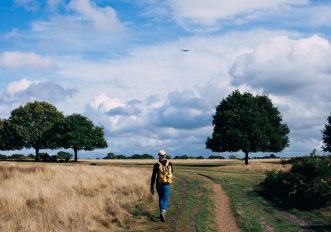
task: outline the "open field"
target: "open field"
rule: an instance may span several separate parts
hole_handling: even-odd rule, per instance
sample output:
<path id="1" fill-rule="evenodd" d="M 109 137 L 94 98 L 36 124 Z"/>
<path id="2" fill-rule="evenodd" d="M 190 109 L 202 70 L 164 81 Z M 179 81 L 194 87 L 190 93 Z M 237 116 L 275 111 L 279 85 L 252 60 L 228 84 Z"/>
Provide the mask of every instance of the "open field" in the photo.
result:
<path id="1" fill-rule="evenodd" d="M 135 226 L 135 221 L 140 221 L 139 217 L 134 218 L 130 217 L 141 205 L 144 199 L 148 198 L 148 175 L 146 170 L 134 168 L 101 167 L 97 166 L 73 165 L 41 164 L 22 163 L 21 164 L 2 162 L 0 165 L 0 231 L 8 232 L 13 231 L 112 231 L 118 228 L 125 228 L 125 225 Z"/>
<path id="2" fill-rule="evenodd" d="M 149 193 L 149 182 L 153 164 L 157 160 L 82 160 L 76 164 L 24 163 L 0 162 L 0 231 L 191 231 L 237 231 L 270 231 L 330 231 L 331 212 L 330 208 L 312 211 L 288 210 L 282 209 L 265 199 L 257 193 L 256 186 L 264 179 L 266 170 L 288 170 L 291 165 L 282 165 L 278 159 L 274 160 L 250 160 L 250 165 L 244 166 L 243 161 L 233 160 L 173 160 L 175 180 L 171 192 L 170 206 L 166 223 L 160 222 L 157 204 L 157 194 L 152 199 Z M 234 224 L 230 226 L 232 219 Z"/>

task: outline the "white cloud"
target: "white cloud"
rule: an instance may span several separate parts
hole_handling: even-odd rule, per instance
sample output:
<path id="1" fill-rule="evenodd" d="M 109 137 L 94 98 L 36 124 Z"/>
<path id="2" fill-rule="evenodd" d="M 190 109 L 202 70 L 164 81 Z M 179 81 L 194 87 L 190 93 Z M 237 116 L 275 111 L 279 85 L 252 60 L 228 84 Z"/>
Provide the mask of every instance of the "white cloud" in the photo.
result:
<path id="1" fill-rule="evenodd" d="M 20 68 L 43 69 L 49 69 L 55 67 L 55 63 L 50 57 L 44 56 L 39 55 L 33 52 L 23 53 L 25 52 L 20 52 L 6 51 L 8 52 L 4 52 L 0 53 L 0 68 L 14 68 L 12 69 Z"/>
<path id="2" fill-rule="evenodd" d="M 227 21 L 240 24 L 245 23 L 258 18 L 262 18 L 268 15 L 272 11 L 279 11 L 286 10 L 294 6 L 304 6 L 309 4 L 309 0 L 274 0 L 270 1 L 258 0 L 248 0 L 244 1 L 240 0 L 234 0 L 230 1 L 222 0 L 167 0 L 167 6 L 163 7 L 168 9 L 174 20 L 178 22 L 184 29 L 191 31 L 216 31 Z M 157 9 L 159 8 L 161 1 L 146 1 Z M 161 11 L 157 10 L 155 14 Z"/>
<path id="3" fill-rule="evenodd" d="M 112 109 L 123 106 L 124 104 L 118 99 L 117 98 L 113 99 L 109 98 L 105 93 L 101 93 L 93 98 L 89 105 L 90 108 L 101 113 L 105 113 L 111 110 Z"/>
<path id="4" fill-rule="evenodd" d="M 19 92 L 24 91 L 30 87 L 33 83 L 37 84 L 40 82 L 36 81 L 31 81 L 26 79 L 22 79 L 18 81 L 14 81 L 10 83 L 9 83 L 6 89 L 5 94 L 7 96 L 12 96 L 18 93 Z"/>
<path id="5" fill-rule="evenodd" d="M 112 151 L 120 150 L 127 146 L 124 150 L 134 152 L 149 152 L 160 147 L 166 147 L 172 151 L 180 148 L 182 152 L 191 152 L 203 151 L 203 153 L 209 153 L 204 148 L 204 144 L 205 140 L 211 131 L 211 122 L 213 110 L 219 99 L 210 102 L 210 98 L 204 95 L 207 88 L 209 93 L 214 95 L 221 94 L 225 96 L 228 94 L 224 92 L 223 86 L 219 86 L 215 83 L 210 83 L 203 87 L 197 87 L 193 89 L 186 89 L 182 91 L 170 91 L 167 95 L 149 96 L 140 100 L 130 100 L 126 102 L 120 102 L 116 99 L 112 99 L 104 94 L 101 94 L 92 99 L 87 106 L 84 114 L 91 118 L 99 125 L 103 125 L 107 133 L 110 137 L 109 141 Z M 109 104 L 108 111 L 101 106 Z M 212 84 L 215 88 L 209 88 Z"/>
<path id="6" fill-rule="evenodd" d="M 8 105 L 14 105 L 14 106 L 30 101 L 38 100 L 43 101 L 47 101 L 51 103 L 57 103 L 63 101 L 68 97 L 71 97 L 78 91 L 74 89 L 69 89 L 64 88 L 58 84 L 50 81 L 33 81 L 25 79 L 20 80 L 9 83 L 5 91 L 0 99 L 0 103 Z"/>
<path id="7" fill-rule="evenodd" d="M 47 4 L 50 8 L 51 9 L 53 10 L 60 6 L 61 6 L 65 5 L 65 0 L 48 0 L 47 3 Z"/>
<path id="8" fill-rule="evenodd" d="M 22 7 L 29 11 L 37 11 L 40 7 L 41 2 L 38 0 L 14 0 L 14 2 L 17 6 Z"/>
<path id="9" fill-rule="evenodd" d="M 67 10 L 68 9 L 78 14 L 80 18 L 76 18 L 76 20 L 87 23 L 92 23 L 93 27 L 98 31 L 108 32 L 115 31 L 122 28 L 122 24 L 118 21 L 115 10 L 109 6 L 101 7 L 97 7 L 94 3 L 89 0 L 71 0 L 67 6 Z"/>
<path id="10" fill-rule="evenodd" d="M 88 51 L 98 52 L 105 51 L 105 47 L 110 48 L 119 44 L 126 38 L 126 29 L 124 25 L 118 18 L 115 10 L 109 5 L 98 6 L 95 1 L 89 0 L 73 0 L 69 1 L 57 0 L 48 0 L 46 4 L 43 4 L 43 8 L 47 13 L 45 17 L 36 19 L 30 23 L 31 27 L 28 31 L 21 29 L 17 31 L 16 38 L 24 39 L 25 43 L 31 44 L 34 48 L 46 52 L 50 52 L 54 54 L 72 54 L 73 52 L 82 53 Z"/>
<path id="11" fill-rule="evenodd" d="M 252 51 L 241 54 L 236 58 L 230 72 L 234 78 L 233 82 L 235 85 L 246 84 L 256 88 L 261 88 L 269 93 L 290 95 L 295 91 L 302 91 L 302 88 L 309 87 L 322 84 L 327 85 L 331 84 L 331 54 L 331 47 L 329 42 L 324 38 L 315 35 L 311 37 L 296 40 L 290 39 L 285 36 L 275 38 L 265 43 L 260 44 L 257 48 Z"/>

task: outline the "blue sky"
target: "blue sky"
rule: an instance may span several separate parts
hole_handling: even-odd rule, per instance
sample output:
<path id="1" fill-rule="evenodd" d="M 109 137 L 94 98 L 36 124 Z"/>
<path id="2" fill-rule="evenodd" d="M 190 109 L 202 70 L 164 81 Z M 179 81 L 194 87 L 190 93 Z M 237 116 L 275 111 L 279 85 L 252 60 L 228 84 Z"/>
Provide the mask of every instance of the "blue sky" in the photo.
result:
<path id="1" fill-rule="evenodd" d="M 123 154 L 144 153 L 156 154 L 159 149 L 166 149 L 171 154 L 211 155 L 204 145 L 206 139 L 212 132 L 211 122 L 215 107 L 220 101 L 234 90 L 249 91 L 256 94 L 267 93 L 282 114 L 284 122 L 288 124 L 291 130 L 290 138 L 291 146 L 284 151 L 284 155 L 306 154 L 315 149 L 321 153 L 321 131 L 331 110 L 331 43 L 331 2 L 324 0 L 269 0 L 234 0 L 230 2 L 222 0 L 74 0 L 15 0 L 0 2 L 0 118 L 7 118 L 12 110 L 20 105 L 33 100 L 47 100 L 67 115 L 74 113 L 84 114 L 105 128 L 109 148 L 92 152 L 101 155 L 110 151 Z M 187 48 L 190 52 L 181 52 Z"/>

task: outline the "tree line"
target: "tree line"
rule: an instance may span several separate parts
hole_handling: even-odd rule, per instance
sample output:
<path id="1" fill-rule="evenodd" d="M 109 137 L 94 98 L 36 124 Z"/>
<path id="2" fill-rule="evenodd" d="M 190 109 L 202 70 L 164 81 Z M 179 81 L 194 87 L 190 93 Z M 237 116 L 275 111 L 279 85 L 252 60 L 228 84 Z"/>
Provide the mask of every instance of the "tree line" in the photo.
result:
<path id="1" fill-rule="evenodd" d="M 114 154 L 114 153 L 111 152 L 107 154 L 103 159 L 154 159 L 154 156 L 153 156 L 149 154 L 145 154 L 139 155 L 141 154 L 135 154 L 131 156 L 119 155 Z M 167 159 L 205 159 L 205 157 L 201 156 L 197 156 L 181 155 L 177 155 L 173 157 L 167 154 Z M 222 156 L 218 156 L 212 155 L 208 157 L 206 158 L 208 159 L 226 159 Z"/>
<path id="2" fill-rule="evenodd" d="M 282 120 L 282 115 L 274 105 L 267 95 L 254 95 L 247 92 L 241 93 L 237 90 L 222 100 L 217 107 L 212 121 L 213 129 L 211 137 L 207 137 L 206 148 L 214 152 L 235 152 L 242 151 L 245 155 L 245 164 L 248 164 L 249 153 L 262 152 L 279 152 L 289 146 L 289 140 L 288 136 L 290 132 L 289 127 Z M 41 149 L 48 149 L 69 148 L 73 149 L 75 162 L 77 159 L 77 154 L 79 150 L 92 150 L 98 148 L 106 148 L 107 144 L 104 138 L 103 128 L 94 125 L 92 121 L 86 117 L 79 114 L 74 114 L 65 116 L 49 103 L 34 101 L 18 107 L 12 111 L 8 119 L 0 119 L 0 150 L 16 150 L 24 148 L 31 148 L 35 149 L 35 160 L 39 161 L 40 157 L 39 153 Z M 331 152 L 331 115 L 330 115 L 324 128 L 321 132 L 324 146 L 321 148 L 326 152 Z M 149 156 L 138 157 L 132 156 L 133 159 L 146 158 Z M 109 156 L 110 159 L 117 158 L 127 158 Z"/>
<path id="3" fill-rule="evenodd" d="M 65 117 L 62 112 L 58 111 L 56 107 L 46 102 L 42 102 L 34 101 L 18 107 L 12 111 L 8 119 L 0 119 L 0 150 L 18 150 L 24 148 L 28 149 L 33 148 L 35 151 L 35 160 L 40 162 L 40 149 L 55 149 L 62 148 L 67 149 L 71 148 L 74 152 L 74 160 L 77 161 L 77 155 L 79 150 L 93 150 L 97 148 L 106 148 L 107 144 L 104 136 L 104 132 L 102 127 L 95 126 L 91 120 L 84 116 L 79 114 L 73 114 Z"/>

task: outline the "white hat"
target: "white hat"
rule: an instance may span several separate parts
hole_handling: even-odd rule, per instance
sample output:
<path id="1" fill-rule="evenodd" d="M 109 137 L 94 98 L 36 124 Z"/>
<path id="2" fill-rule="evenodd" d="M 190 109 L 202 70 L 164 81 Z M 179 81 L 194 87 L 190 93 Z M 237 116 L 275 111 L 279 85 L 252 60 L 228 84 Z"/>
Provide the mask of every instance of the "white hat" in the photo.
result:
<path id="1" fill-rule="evenodd" d="M 160 150 L 158 154 L 158 155 L 160 158 L 164 158 L 166 155 L 167 154 L 165 150 Z"/>

